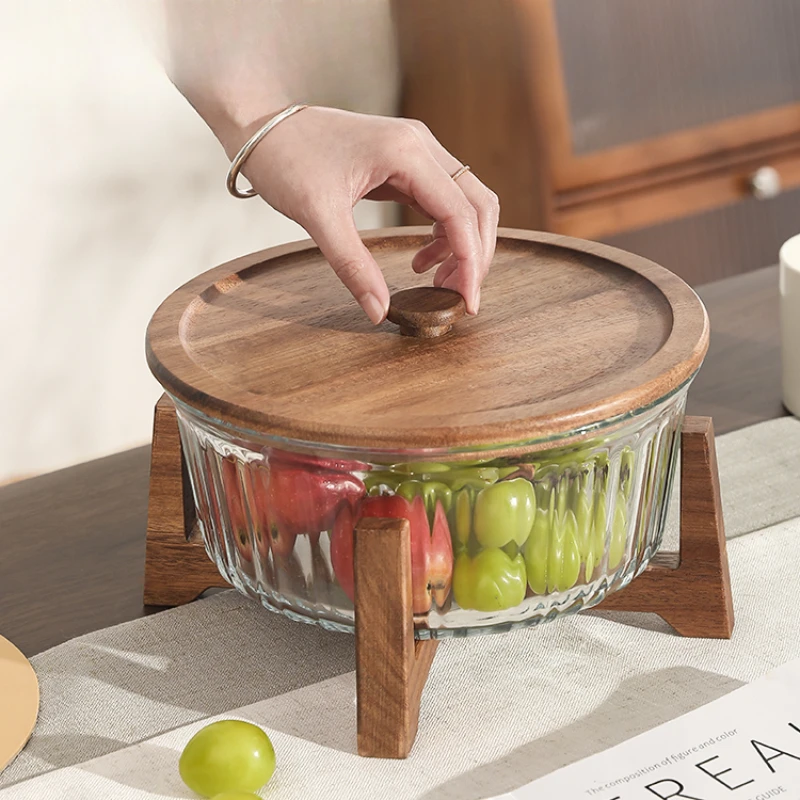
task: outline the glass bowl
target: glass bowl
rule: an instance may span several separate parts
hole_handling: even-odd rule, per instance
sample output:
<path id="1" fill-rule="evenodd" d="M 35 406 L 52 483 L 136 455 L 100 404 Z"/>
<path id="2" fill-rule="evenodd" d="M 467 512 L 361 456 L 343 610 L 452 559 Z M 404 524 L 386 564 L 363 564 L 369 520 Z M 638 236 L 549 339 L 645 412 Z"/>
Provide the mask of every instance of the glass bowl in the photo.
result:
<path id="1" fill-rule="evenodd" d="M 674 475 L 688 382 L 672 394 L 636 414 L 609 421 L 587 433 L 518 445 L 501 458 L 463 452 L 360 450 L 279 440 L 216 421 L 175 398 L 182 441 L 205 548 L 227 582 L 273 611 L 334 630 L 353 631 L 353 528 L 361 516 L 404 516 L 411 521 L 413 594 L 416 637 L 438 638 L 508 630 L 529 626 L 595 605 L 640 574 L 660 545 Z"/>

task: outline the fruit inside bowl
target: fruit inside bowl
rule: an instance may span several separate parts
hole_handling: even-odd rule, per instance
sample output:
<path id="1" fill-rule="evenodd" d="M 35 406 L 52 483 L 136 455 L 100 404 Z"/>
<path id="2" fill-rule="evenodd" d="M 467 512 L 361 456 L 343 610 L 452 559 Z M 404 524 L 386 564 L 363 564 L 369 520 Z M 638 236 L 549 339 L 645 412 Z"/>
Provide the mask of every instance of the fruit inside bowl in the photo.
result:
<path id="1" fill-rule="evenodd" d="M 354 590 L 353 540 L 359 520 L 378 517 L 408 519 L 410 527 L 413 607 L 419 635 L 439 637 L 456 630 L 479 631 L 533 624 L 563 611 L 588 607 L 639 572 L 657 547 L 682 411 L 682 397 L 653 410 L 647 423 L 575 444 L 508 457 L 479 460 L 381 461 L 368 451 L 347 459 L 266 446 L 258 448 L 226 440 L 181 410 L 184 439 L 195 439 L 188 465 L 196 488 L 206 546 L 224 573 L 240 590 L 257 597 L 272 609 L 338 629 L 352 629 Z"/>

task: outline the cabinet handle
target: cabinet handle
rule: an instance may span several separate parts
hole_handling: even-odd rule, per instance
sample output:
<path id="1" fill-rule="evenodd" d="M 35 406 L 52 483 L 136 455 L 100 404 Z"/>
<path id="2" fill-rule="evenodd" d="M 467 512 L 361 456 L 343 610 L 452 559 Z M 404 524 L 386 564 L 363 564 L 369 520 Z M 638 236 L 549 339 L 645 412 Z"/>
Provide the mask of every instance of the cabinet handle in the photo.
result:
<path id="1" fill-rule="evenodd" d="M 777 170 L 769 166 L 765 166 L 758 169 L 749 176 L 748 183 L 751 194 L 756 198 L 761 200 L 774 198 L 780 194 L 782 188 L 780 175 Z"/>

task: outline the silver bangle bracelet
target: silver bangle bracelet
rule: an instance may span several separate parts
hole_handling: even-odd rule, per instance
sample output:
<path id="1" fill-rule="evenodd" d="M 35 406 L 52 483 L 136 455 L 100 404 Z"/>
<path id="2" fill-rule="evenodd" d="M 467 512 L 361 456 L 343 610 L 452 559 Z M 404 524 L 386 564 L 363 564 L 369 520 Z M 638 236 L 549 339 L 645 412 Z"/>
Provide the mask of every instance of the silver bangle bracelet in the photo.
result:
<path id="1" fill-rule="evenodd" d="M 237 198 L 244 199 L 256 196 L 257 192 L 252 188 L 242 191 L 236 186 L 239 173 L 247 159 L 261 141 L 273 128 L 292 115 L 308 107 L 306 104 L 294 104 L 275 115 L 248 140 L 233 159 L 227 175 L 226 184 L 229 193 Z"/>

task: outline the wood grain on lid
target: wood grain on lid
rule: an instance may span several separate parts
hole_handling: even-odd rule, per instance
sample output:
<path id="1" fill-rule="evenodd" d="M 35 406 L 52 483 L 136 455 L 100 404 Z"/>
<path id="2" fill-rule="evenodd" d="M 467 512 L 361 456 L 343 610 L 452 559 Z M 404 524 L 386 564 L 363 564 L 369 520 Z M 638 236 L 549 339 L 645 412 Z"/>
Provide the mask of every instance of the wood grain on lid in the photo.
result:
<path id="1" fill-rule="evenodd" d="M 388 321 L 374 328 L 311 242 L 282 246 L 236 260 L 201 275 L 173 293 L 157 311 L 147 330 L 148 365 L 168 392 L 211 417 L 266 434 L 315 443 L 391 449 L 485 446 L 519 442 L 567 433 L 649 405 L 683 384 L 699 368 L 708 346 L 708 320 L 702 303 L 683 281 L 652 262 L 610 247 L 550 234 L 501 230 L 492 269 L 483 286 L 480 314 L 457 321 L 448 335 L 432 339 L 405 337 Z M 431 275 L 415 276 L 410 265 L 414 252 L 429 239 L 429 228 L 398 228 L 365 234 L 365 241 L 383 270 L 391 292 L 431 283 Z"/>

